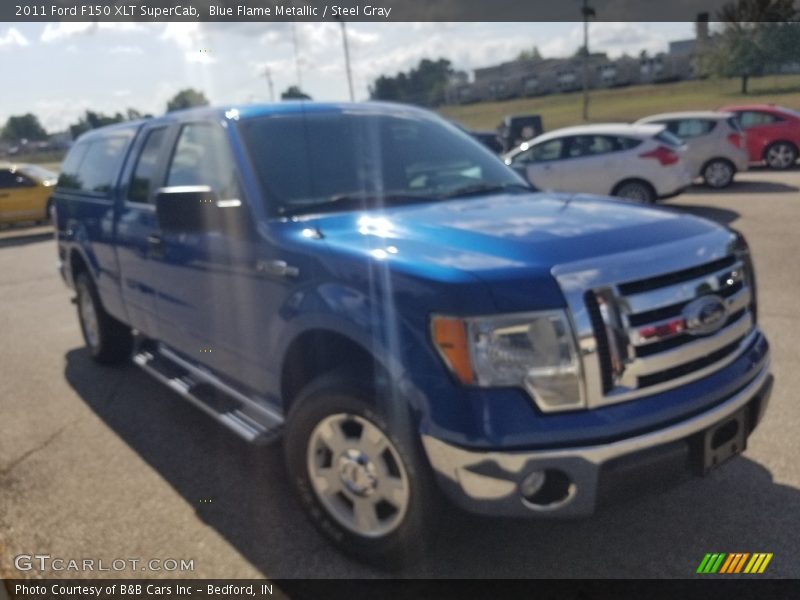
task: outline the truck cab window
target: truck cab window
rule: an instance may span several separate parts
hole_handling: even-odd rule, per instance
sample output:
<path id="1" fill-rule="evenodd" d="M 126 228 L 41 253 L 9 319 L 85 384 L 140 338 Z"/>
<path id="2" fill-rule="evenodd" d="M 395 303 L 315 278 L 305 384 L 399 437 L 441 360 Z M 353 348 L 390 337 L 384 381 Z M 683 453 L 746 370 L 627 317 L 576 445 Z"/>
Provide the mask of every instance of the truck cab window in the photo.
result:
<path id="1" fill-rule="evenodd" d="M 228 148 L 228 143 L 223 131 L 217 126 L 211 123 L 192 123 L 183 126 L 173 154 L 166 181 L 168 187 L 179 186 L 208 185 L 222 199 L 239 197 L 239 191 L 234 163 Z"/>
<path id="2" fill-rule="evenodd" d="M 151 201 L 151 193 L 153 189 L 153 178 L 157 171 L 166 129 L 163 127 L 149 131 L 137 161 L 130 183 L 128 194 L 128 200 L 132 202 L 147 203 Z"/>

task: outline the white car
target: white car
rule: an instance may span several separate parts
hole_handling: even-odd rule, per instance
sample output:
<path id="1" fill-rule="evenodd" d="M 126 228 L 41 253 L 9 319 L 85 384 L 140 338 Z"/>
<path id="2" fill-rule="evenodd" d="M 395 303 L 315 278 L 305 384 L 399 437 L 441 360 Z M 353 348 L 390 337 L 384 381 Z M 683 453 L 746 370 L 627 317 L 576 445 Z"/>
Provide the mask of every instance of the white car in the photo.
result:
<path id="1" fill-rule="evenodd" d="M 686 156 L 695 177 L 701 177 L 708 186 L 717 189 L 726 187 L 732 183 L 737 172 L 747 171 L 749 164 L 749 159 L 745 135 L 733 114 L 724 112 L 704 111 L 700 112 L 679 112 L 654 115 L 637 121 L 637 124 L 652 123 L 665 125 L 670 132 L 685 141 L 687 145 Z"/>
<path id="2" fill-rule="evenodd" d="M 504 155 L 505 162 L 524 175 L 533 186 L 539 189 L 616 196 L 649 203 L 678 194 L 691 184 L 692 175 L 683 157 L 686 145 L 660 125 L 597 124 L 564 128 L 539 136 Z"/>

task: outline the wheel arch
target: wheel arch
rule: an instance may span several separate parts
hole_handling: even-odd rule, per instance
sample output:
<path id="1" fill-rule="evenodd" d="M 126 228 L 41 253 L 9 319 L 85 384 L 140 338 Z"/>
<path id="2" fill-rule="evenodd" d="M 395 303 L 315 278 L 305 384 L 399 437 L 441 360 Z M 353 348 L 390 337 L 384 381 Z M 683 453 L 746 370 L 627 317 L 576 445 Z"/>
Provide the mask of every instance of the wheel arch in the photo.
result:
<path id="1" fill-rule="evenodd" d="M 794 149 L 796 156 L 800 155 L 800 148 L 797 143 L 789 139 L 780 138 L 780 139 L 773 140 L 765 145 L 762 151 L 762 159 L 766 161 L 766 156 L 769 149 L 777 144 L 783 143 L 789 145 Z"/>
<path id="2" fill-rule="evenodd" d="M 642 177 L 633 177 L 627 177 L 623 179 L 618 182 L 612 187 L 611 194 L 612 196 L 615 195 L 622 186 L 629 183 L 637 183 L 645 185 L 649 189 L 653 195 L 654 200 L 655 199 L 659 198 L 656 190 L 652 183 Z"/>
<path id="3" fill-rule="evenodd" d="M 349 371 L 377 389 L 387 386 L 392 379 L 392 367 L 373 350 L 347 334 L 331 329 L 315 327 L 297 334 L 289 343 L 283 356 L 280 372 L 280 393 L 284 409 L 287 413 L 300 392 L 309 383 L 325 374 L 337 371 Z"/>

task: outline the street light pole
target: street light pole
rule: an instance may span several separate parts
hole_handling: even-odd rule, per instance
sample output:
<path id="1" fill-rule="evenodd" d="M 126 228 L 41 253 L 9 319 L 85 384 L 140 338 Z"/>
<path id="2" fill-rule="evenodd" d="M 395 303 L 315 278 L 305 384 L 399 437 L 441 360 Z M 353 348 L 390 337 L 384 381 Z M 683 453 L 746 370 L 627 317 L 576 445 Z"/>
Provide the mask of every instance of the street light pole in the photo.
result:
<path id="1" fill-rule="evenodd" d="M 299 89 L 302 89 L 302 85 L 301 70 L 298 43 L 296 33 L 295 24 L 293 21 L 291 24 L 291 29 L 292 39 L 294 51 L 294 55 L 296 71 L 297 83 Z"/>
<path id="2" fill-rule="evenodd" d="M 346 25 L 344 21 L 340 19 L 342 34 L 345 62 L 349 91 L 350 101 L 354 103 L 354 93 L 351 69 Z"/>
<path id="3" fill-rule="evenodd" d="M 274 88 L 270 69 L 267 67 L 264 72 L 265 77 L 268 84 L 270 96 L 270 101 L 273 102 L 275 101 L 274 94 Z"/>
<path id="4" fill-rule="evenodd" d="M 589 18 L 596 16 L 595 10 L 588 5 L 588 0 L 583 0 L 583 5 L 581 10 L 583 18 L 583 30 L 584 36 L 582 58 L 582 74 L 583 96 L 583 105 L 582 116 L 584 121 L 588 121 L 589 117 L 589 98 L 588 65 L 589 58 L 588 37 L 588 32 Z"/>

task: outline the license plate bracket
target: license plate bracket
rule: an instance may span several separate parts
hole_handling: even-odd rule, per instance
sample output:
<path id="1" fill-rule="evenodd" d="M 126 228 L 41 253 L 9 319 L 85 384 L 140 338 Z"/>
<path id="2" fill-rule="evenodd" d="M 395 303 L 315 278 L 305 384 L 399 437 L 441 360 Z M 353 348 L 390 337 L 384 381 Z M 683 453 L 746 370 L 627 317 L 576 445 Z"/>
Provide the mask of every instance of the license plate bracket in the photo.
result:
<path id="1" fill-rule="evenodd" d="M 702 441 L 703 448 L 702 453 L 702 473 L 705 475 L 731 458 L 741 453 L 746 449 L 747 435 L 747 411 L 746 406 L 719 423 L 711 427 L 703 432 Z"/>

